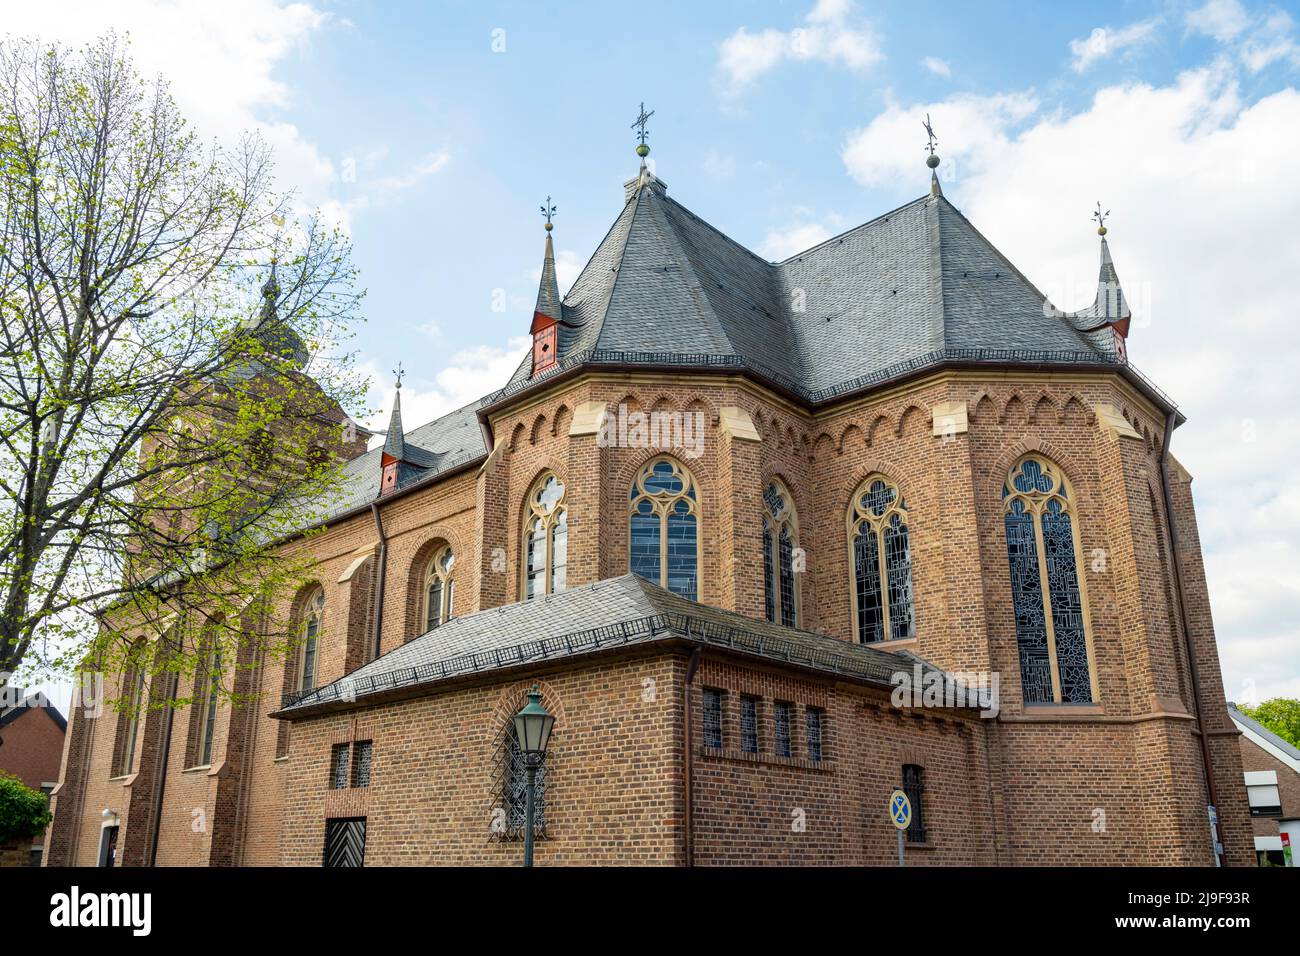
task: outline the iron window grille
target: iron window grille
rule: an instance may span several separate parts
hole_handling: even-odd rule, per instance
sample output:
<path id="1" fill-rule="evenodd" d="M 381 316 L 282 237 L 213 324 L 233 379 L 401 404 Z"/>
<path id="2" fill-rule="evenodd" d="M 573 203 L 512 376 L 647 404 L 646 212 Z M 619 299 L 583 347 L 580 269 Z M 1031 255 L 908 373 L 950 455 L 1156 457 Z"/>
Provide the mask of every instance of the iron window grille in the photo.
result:
<path id="1" fill-rule="evenodd" d="M 758 699 L 750 696 L 743 696 L 741 702 L 741 720 L 740 724 L 742 749 L 748 753 L 757 754 L 759 749 L 758 717 L 757 710 Z"/>
<path id="2" fill-rule="evenodd" d="M 806 713 L 806 730 L 808 758 L 813 761 L 821 761 L 823 757 L 823 710 L 816 707 L 808 707 Z"/>
<path id="3" fill-rule="evenodd" d="M 926 830 L 924 825 L 923 794 L 925 789 L 923 781 L 923 768 L 917 765 L 908 764 L 903 766 L 903 790 L 911 805 L 911 817 L 906 832 L 907 842 L 920 844 L 926 842 Z"/>
<path id="4" fill-rule="evenodd" d="M 349 744 L 337 744 L 332 747 L 331 756 L 330 789 L 343 789 L 348 786 Z"/>
<path id="5" fill-rule="evenodd" d="M 705 746 L 716 749 L 721 749 L 723 745 L 723 691 L 711 688 L 705 688 L 703 694 L 703 737 Z"/>
<path id="6" fill-rule="evenodd" d="M 370 784 L 372 754 L 373 746 L 371 741 L 355 742 L 353 749 L 352 786 L 360 788 L 366 787 Z"/>
<path id="7" fill-rule="evenodd" d="M 774 729 L 775 751 L 778 756 L 790 757 L 792 753 L 790 732 L 792 719 L 792 706 L 789 702 L 776 701 L 774 711 Z"/>

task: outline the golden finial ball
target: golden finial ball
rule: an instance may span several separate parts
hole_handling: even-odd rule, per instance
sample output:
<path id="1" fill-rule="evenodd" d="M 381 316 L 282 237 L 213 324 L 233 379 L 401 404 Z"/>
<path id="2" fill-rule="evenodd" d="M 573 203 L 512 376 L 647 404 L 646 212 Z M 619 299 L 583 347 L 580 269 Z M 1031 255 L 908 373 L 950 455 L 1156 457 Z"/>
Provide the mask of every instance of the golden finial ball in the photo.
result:
<path id="1" fill-rule="evenodd" d="M 1108 232 L 1107 228 L 1103 225 L 1098 227 L 1097 232 L 1099 236 L 1105 236 Z"/>
<path id="2" fill-rule="evenodd" d="M 940 160 L 939 156 L 935 154 L 930 154 L 926 160 L 926 163 L 929 168 L 934 169 L 940 164 Z"/>
<path id="3" fill-rule="evenodd" d="M 650 148 L 646 143 L 641 143 L 636 147 L 635 151 L 637 155 L 643 158 L 647 156 L 650 152 Z"/>
<path id="4" fill-rule="evenodd" d="M 550 232 L 553 228 L 553 223 L 549 221 L 546 222 L 544 227 L 546 231 Z"/>

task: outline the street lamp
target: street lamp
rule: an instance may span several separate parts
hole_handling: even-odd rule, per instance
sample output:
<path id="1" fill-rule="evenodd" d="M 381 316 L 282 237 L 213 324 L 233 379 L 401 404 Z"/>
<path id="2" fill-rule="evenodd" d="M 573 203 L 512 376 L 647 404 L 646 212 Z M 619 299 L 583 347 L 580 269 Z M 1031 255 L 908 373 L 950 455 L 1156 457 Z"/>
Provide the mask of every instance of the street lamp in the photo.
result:
<path id="1" fill-rule="evenodd" d="M 526 793 L 526 817 L 524 867 L 531 867 L 533 863 L 536 776 L 544 758 L 555 718 L 542 705 L 539 689 L 536 683 L 528 695 L 529 701 L 514 717 L 515 735 L 524 759 L 527 774 Z"/>

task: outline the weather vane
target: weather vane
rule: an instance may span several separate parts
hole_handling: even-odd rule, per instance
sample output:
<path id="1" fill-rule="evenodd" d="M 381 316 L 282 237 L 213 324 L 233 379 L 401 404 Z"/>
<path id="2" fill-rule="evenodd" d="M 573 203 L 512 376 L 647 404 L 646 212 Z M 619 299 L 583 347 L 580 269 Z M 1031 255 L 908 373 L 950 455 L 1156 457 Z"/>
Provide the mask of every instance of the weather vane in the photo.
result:
<path id="1" fill-rule="evenodd" d="M 545 217 L 546 221 L 545 229 L 549 232 L 553 229 L 552 218 L 558 211 L 553 203 L 550 195 L 548 195 L 545 202 L 540 208 L 541 214 Z"/>
<path id="2" fill-rule="evenodd" d="M 937 141 L 932 126 L 929 114 L 927 112 L 923 125 L 928 137 L 928 143 L 927 147 L 930 155 L 927 159 L 927 165 L 932 169 L 936 168 L 939 164 L 939 158 L 935 152 Z"/>
<path id="3" fill-rule="evenodd" d="M 1102 212 L 1100 203 L 1098 200 L 1096 210 L 1091 217 L 1098 223 L 1098 227 L 1097 231 L 1100 236 L 1105 236 L 1107 232 L 1105 221 L 1110 214 L 1110 210 Z"/>
<path id="4" fill-rule="evenodd" d="M 650 152 L 650 148 L 646 142 L 647 133 L 646 124 L 650 117 L 653 116 L 655 111 L 646 112 L 644 102 L 640 103 L 640 111 L 638 116 L 632 125 L 632 128 L 639 128 L 638 136 L 639 144 L 636 149 L 636 153 L 643 158 Z"/>
<path id="5" fill-rule="evenodd" d="M 396 388 L 400 390 L 402 383 L 402 379 L 404 372 L 403 365 L 400 360 L 393 372 L 396 378 Z"/>

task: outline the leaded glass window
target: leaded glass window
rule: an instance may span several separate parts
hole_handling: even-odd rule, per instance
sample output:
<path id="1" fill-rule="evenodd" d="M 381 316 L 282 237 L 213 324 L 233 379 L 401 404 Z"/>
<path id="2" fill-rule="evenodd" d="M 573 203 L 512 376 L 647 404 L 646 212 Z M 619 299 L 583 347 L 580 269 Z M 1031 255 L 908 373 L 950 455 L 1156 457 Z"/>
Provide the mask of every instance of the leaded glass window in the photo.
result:
<path id="1" fill-rule="evenodd" d="M 330 789 L 342 789 L 348 787 L 348 771 L 350 746 L 346 744 L 336 744 L 331 749 Z"/>
<path id="2" fill-rule="evenodd" d="M 372 741 L 361 741 L 353 745 L 352 787 L 368 787 L 370 780 L 373 745 Z"/>
<path id="3" fill-rule="evenodd" d="M 796 576 L 795 555 L 798 548 L 798 524 L 792 496 L 782 482 L 773 479 L 764 492 L 763 538 L 765 583 L 765 610 L 768 619 L 791 627 L 798 626 L 799 615 Z"/>
<path id="4" fill-rule="evenodd" d="M 1003 490 L 1004 518 L 1024 703 L 1090 703 L 1096 699 L 1085 592 L 1079 574 L 1080 546 L 1072 508 L 1073 498 L 1061 469 L 1044 459 L 1032 455 L 1021 460 L 1010 471 Z"/>
<path id="5" fill-rule="evenodd" d="M 903 766 L 903 790 L 907 797 L 911 806 L 911 817 L 906 833 L 908 843 L 926 843 L 926 832 L 924 824 L 924 797 L 923 768 L 917 765 L 908 764 Z"/>
<path id="6" fill-rule="evenodd" d="M 686 468 L 671 458 L 661 457 L 650 462 L 640 471 L 631 488 L 629 498 L 629 567 L 631 571 L 675 593 L 693 600 L 698 600 L 700 540 L 698 494 L 694 479 Z"/>
<path id="7" fill-rule="evenodd" d="M 426 571 L 425 606 L 425 622 L 427 630 L 435 628 L 451 619 L 453 615 L 454 583 L 452 576 L 455 560 L 452 550 L 447 544 L 437 549 Z"/>
<path id="8" fill-rule="evenodd" d="M 791 739 L 792 705 L 785 701 L 776 701 L 774 708 L 774 746 L 775 752 L 778 756 L 791 757 Z"/>
<path id="9" fill-rule="evenodd" d="M 325 603 L 324 590 L 318 587 L 307 598 L 304 625 L 304 640 L 300 651 L 297 684 L 298 691 L 302 694 L 314 688 L 319 641 L 323 630 Z"/>
<path id="10" fill-rule="evenodd" d="M 910 540 L 906 504 L 897 486 L 882 475 L 873 475 L 866 480 L 855 494 L 848 516 L 851 564 L 853 571 L 852 605 L 857 638 L 862 643 L 915 637 L 915 621 Z"/>
<path id="11" fill-rule="evenodd" d="M 704 746 L 716 749 L 721 749 L 723 745 L 723 691 L 706 687 L 703 692 L 703 716 L 702 725 Z"/>
<path id="12" fill-rule="evenodd" d="M 741 700 L 741 708 L 740 729 L 742 750 L 748 753 L 758 753 L 759 747 L 758 712 L 758 699 L 750 696 L 743 696 Z"/>
<path id="13" fill-rule="evenodd" d="M 808 707 L 805 716 L 808 759 L 820 762 L 823 758 L 823 711 L 816 707 Z"/>
<path id="14" fill-rule="evenodd" d="M 525 599 L 564 591 L 567 583 L 567 507 L 565 486 L 553 473 L 545 472 L 535 482 L 528 496 L 524 524 L 523 558 L 524 594 Z"/>
<path id="15" fill-rule="evenodd" d="M 203 709 L 200 719 L 201 737 L 199 759 L 199 765 L 211 765 L 213 751 L 221 674 L 221 660 L 220 649 L 216 643 L 216 636 L 213 634 L 206 675 L 207 686 L 203 701 Z"/>

